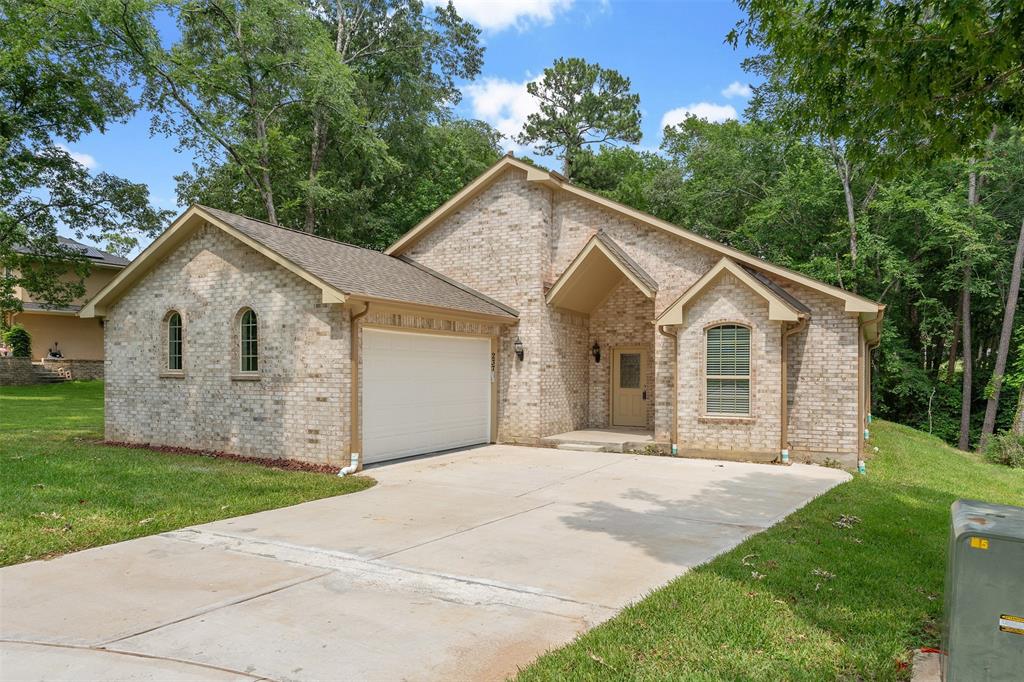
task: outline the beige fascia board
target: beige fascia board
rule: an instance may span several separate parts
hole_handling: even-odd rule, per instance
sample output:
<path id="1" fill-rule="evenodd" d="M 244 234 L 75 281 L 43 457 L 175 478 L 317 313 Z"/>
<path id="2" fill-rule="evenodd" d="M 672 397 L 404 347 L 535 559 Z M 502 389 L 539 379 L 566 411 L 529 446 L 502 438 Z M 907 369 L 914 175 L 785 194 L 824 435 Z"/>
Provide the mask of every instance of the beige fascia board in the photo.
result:
<path id="1" fill-rule="evenodd" d="M 769 320 L 795 322 L 799 320 L 800 313 L 745 271 L 729 258 L 724 257 L 664 310 L 654 322 L 659 325 L 678 325 L 684 323 L 683 310 L 693 300 L 723 272 L 729 272 L 768 302 L 769 308 Z"/>
<path id="2" fill-rule="evenodd" d="M 343 303 L 349 298 L 346 294 L 257 241 L 211 215 L 198 206 L 191 206 L 156 240 L 87 303 L 79 313 L 79 317 L 88 318 L 105 315 L 107 306 L 145 274 L 164 256 L 168 254 L 188 237 L 203 222 L 213 225 L 321 290 L 323 303 Z"/>
<path id="3" fill-rule="evenodd" d="M 595 235 L 577 255 L 570 264 L 562 273 L 546 294 L 546 303 L 550 305 L 557 305 L 558 294 L 566 283 L 571 280 L 576 271 L 586 259 L 593 250 L 597 249 L 617 267 L 622 273 L 629 280 L 649 299 L 653 299 L 656 293 L 641 281 L 623 264 L 619 258 L 602 244 Z"/>
<path id="4" fill-rule="evenodd" d="M 516 325 L 520 321 L 517 317 L 498 315 L 493 315 L 457 309 L 369 296 L 353 293 L 349 298 L 349 303 L 373 303 L 375 311 L 421 314 L 442 319 L 479 322 L 481 321 L 506 325 Z"/>

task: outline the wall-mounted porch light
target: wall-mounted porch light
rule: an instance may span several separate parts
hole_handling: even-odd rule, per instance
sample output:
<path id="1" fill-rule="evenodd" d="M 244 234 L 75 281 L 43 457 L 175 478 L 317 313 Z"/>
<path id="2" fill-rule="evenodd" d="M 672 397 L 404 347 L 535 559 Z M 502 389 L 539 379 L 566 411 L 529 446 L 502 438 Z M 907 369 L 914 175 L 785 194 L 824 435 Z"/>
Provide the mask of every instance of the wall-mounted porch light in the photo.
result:
<path id="1" fill-rule="evenodd" d="M 594 358 L 595 363 L 600 363 L 601 355 L 601 349 L 599 343 L 595 341 L 591 349 L 591 353 Z"/>
<path id="2" fill-rule="evenodd" d="M 524 347 L 522 342 L 518 335 L 517 336 L 513 344 L 513 348 L 516 356 L 518 360 L 522 361 L 524 358 Z"/>

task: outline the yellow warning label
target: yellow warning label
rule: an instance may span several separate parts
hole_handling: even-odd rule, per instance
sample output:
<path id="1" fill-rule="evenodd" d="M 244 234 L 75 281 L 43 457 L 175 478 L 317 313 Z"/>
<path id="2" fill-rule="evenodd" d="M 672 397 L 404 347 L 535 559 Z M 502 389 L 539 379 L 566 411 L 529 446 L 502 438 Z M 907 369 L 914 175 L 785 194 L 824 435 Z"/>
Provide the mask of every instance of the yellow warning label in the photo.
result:
<path id="1" fill-rule="evenodd" d="M 981 549 L 985 550 L 989 549 L 989 540 L 985 538 L 972 537 L 970 540 L 970 547 L 977 549 Z"/>
<path id="2" fill-rule="evenodd" d="M 999 631 L 1022 635 L 1024 635 L 1024 617 L 1005 614 L 1001 614 L 999 620 Z"/>

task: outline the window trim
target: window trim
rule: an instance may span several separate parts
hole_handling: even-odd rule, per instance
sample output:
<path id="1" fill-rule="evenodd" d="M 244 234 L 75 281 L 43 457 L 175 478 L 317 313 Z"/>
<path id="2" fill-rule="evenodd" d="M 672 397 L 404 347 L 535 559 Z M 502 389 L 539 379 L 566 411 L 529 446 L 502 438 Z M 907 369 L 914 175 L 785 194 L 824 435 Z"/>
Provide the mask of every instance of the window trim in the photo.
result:
<path id="1" fill-rule="evenodd" d="M 166 311 L 161 322 L 161 343 L 162 347 L 160 377 L 180 378 L 185 376 L 185 351 L 184 353 L 186 333 L 185 317 L 179 308 L 171 308 Z M 170 337 L 171 321 L 174 316 L 178 316 L 179 340 L 178 358 L 180 366 L 176 368 L 171 367 Z"/>
<path id="2" fill-rule="evenodd" d="M 752 421 L 754 417 L 753 407 L 754 381 L 753 326 L 748 323 L 736 320 L 718 320 L 704 326 L 702 330 L 702 360 L 701 364 L 702 384 L 702 421 L 717 421 L 743 423 Z M 709 333 L 712 329 L 729 326 L 744 328 L 748 331 L 748 344 L 747 373 L 743 375 L 736 374 L 730 375 L 708 374 L 708 349 Z M 713 412 L 708 409 L 709 380 L 747 380 L 747 404 L 748 408 L 746 412 Z"/>
<path id="3" fill-rule="evenodd" d="M 259 380 L 261 376 L 262 364 L 260 349 L 260 315 L 250 305 L 242 308 L 236 313 L 234 323 L 233 343 L 234 347 L 233 352 L 234 357 L 232 379 L 237 380 Z M 255 353 L 251 355 L 245 355 L 245 346 L 246 342 L 244 328 L 246 316 L 251 313 L 254 319 L 253 327 L 255 331 Z M 247 357 L 255 358 L 256 369 L 245 369 L 244 364 Z"/>

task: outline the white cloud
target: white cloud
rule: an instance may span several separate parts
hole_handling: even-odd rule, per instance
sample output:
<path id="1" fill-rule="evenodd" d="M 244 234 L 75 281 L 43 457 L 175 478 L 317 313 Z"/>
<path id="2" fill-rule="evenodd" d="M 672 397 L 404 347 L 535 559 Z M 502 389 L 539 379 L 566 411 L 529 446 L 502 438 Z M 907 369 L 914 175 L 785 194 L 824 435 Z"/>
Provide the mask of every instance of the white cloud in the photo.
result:
<path id="1" fill-rule="evenodd" d="M 549 24 L 555 19 L 556 15 L 572 6 L 574 0 L 454 0 L 455 7 L 461 17 L 487 31 L 497 32 L 512 27 L 523 30 L 534 24 Z M 434 6 L 446 4 L 447 0 L 427 0 L 427 4 Z"/>
<path id="2" fill-rule="evenodd" d="M 663 128 L 681 123 L 689 116 L 695 116 L 713 122 L 721 122 L 737 118 L 737 110 L 730 104 L 721 105 L 707 102 L 692 103 L 686 107 L 682 107 L 670 110 L 663 115 L 661 124 Z"/>
<path id="3" fill-rule="evenodd" d="M 98 169 L 99 164 L 93 156 L 89 154 L 80 152 L 76 152 L 61 144 L 57 146 L 75 161 L 90 170 Z"/>
<path id="4" fill-rule="evenodd" d="M 731 84 L 721 91 L 722 95 L 727 98 L 739 97 L 744 98 L 749 98 L 752 93 L 751 87 L 747 84 L 737 81 L 733 81 Z"/>
<path id="5" fill-rule="evenodd" d="M 507 137 L 512 138 L 520 132 L 528 116 L 538 110 L 537 100 L 527 92 L 526 87 L 530 81 L 516 82 L 494 77 L 486 77 L 464 87 L 464 93 L 468 98 L 474 117 L 490 124 Z M 506 149 L 519 153 L 524 149 L 509 139 L 506 142 Z"/>

